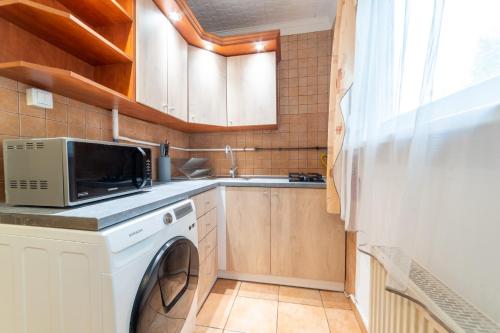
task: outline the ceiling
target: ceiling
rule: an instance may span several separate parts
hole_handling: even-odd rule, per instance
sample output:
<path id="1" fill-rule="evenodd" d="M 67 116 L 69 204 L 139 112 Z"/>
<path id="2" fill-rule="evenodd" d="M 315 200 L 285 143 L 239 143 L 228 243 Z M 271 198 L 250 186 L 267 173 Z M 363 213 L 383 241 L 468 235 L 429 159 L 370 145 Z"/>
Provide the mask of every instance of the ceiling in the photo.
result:
<path id="1" fill-rule="evenodd" d="M 334 21 L 337 0 L 220 0 L 186 0 L 202 26 L 206 31 L 222 35 L 230 35 L 276 29 L 280 29 L 283 35 L 317 31 L 331 29 Z"/>

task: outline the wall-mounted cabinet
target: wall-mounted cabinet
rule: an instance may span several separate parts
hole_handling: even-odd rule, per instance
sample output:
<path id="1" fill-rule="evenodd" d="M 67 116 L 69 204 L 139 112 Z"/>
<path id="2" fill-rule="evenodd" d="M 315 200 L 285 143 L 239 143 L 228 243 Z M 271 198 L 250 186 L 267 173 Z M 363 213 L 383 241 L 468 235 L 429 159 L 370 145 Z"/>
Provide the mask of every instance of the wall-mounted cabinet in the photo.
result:
<path id="1" fill-rule="evenodd" d="M 152 0 L 137 0 L 136 5 L 137 14 L 136 53 L 136 101 L 187 122 L 187 44 Z"/>
<path id="2" fill-rule="evenodd" d="M 192 123 L 223 126 L 227 126 L 227 108 L 226 101 L 227 79 L 227 58 L 209 51 L 192 46 L 189 46 L 188 64 L 189 98 L 189 122 Z"/>
<path id="3" fill-rule="evenodd" d="M 167 30 L 167 100 L 167 113 L 172 116 L 187 122 L 188 110 L 188 44 L 172 25 L 168 21 Z"/>
<path id="4" fill-rule="evenodd" d="M 248 55 L 229 57 L 227 60 L 227 104 L 228 126 L 243 126 L 270 125 L 277 124 L 277 105 L 276 52 L 268 52 Z"/>

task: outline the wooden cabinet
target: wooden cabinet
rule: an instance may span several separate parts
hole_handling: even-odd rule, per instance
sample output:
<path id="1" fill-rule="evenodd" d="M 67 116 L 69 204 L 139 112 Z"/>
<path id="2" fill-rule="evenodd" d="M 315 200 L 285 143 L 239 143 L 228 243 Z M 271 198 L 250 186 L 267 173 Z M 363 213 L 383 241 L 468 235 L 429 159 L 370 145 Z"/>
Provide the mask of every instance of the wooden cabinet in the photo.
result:
<path id="1" fill-rule="evenodd" d="M 167 32 L 167 60 L 168 64 L 167 77 L 167 113 L 175 117 L 184 121 L 188 121 L 188 44 L 173 26 L 168 21 L 166 26 Z"/>
<path id="2" fill-rule="evenodd" d="M 137 0 L 136 6 L 137 10 L 136 57 L 136 100 L 143 104 L 173 116 L 187 122 L 187 44 L 152 0 Z"/>
<path id="3" fill-rule="evenodd" d="M 270 252 L 271 221 L 270 202 L 270 188 L 226 187 L 226 265 L 227 271 L 233 272 L 255 274 L 271 274 Z"/>
<path id="4" fill-rule="evenodd" d="M 277 91 L 276 68 L 276 52 L 268 52 L 255 54 L 231 57 L 227 58 L 227 104 L 228 126 L 272 125 L 277 123 Z"/>
<path id="5" fill-rule="evenodd" d="M 253 279 L 257 277 L 257 282 L 278 283 L 291 283 L 301 287 L 314 286 L 338 290 L 343 287 L 345 276 L 345 236 L 344 225 L 337 215 L 328 214 L 326 210 L 325 189 L 277 188 L 226 187 L 226 238 L 225 242 L 226 270 L 222 275 L 231 278 L 242 278 Z"/>
<path id="6" fill-rule="evenodd" d="M 325 190 L 321 189 L 307 189 L 273 188 L 271 198 L 271 270 L 273 275 L 284 276 L 316 280 L 344 282 L 345 272 L 345 237 L 344 226 L 337 215 L 331 215 L 326 212 Z"/>
<path id="7" fill-rule="evenodd" d="M 195 205 L 197 218 L 198 238 L 199 269 L 198 286 L 198 307 L 200 310 L 202 305 L 208 296 L 211 289 L 217 278 L 218 266 L 217 255 L 218 257 L 217 242 L 217 191 L 214 189 L 199 194 L 191 198 Z"/>
<path id="8" fill-rule="evenodd" d="M 164 111 L 166 106 L 168 77 L 167 70 L 167 29 L 165 28 L 169 23 L 167 19 L 152 0 L 137 0 L 136 5 L 137 14 L 136 37 L 136 100 L 143 104 L 158 110 Z"/>
<path id="9" fill-rule="evenodd" d="M 189 46 L 188 61 L 189 93 L 189 122 L 194 123 L 212 125 L 227 126 L 226 90 L 227 88 L 227 58 L 206 50 L 198 48 L 193 46 Z"/>

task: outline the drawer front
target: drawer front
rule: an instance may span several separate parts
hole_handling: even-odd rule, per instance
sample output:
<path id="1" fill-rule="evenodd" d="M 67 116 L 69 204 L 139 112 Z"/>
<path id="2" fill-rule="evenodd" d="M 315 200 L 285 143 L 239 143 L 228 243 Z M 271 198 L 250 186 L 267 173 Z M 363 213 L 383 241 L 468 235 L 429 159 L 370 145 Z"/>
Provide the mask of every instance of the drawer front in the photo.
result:
<path id="1" fill-rule="evenodd" d="M 198 295 L 198 311 L 200 310 L 212 287 L 217 275 L 217 250 L 213 250 L 204 260 L 201 261 L 199 274 Z"/>
<path id="2" fill-rule="evenodd" d="M 212 209 L 216 207 L 216 199 L 217 201 L 216 189 L 213 189 L 206 192 L 201 193 L 191 198 L 193 199 L 196 209 L 197 215 L 197 219 L 198 218 L 205 214 Z"/>
<path id="3" fill-rule="evenodd" d="M 199 257 L 201 261 L 205 260 L 210 253 L 216 248 L 217 244 L 217 228 L 213 228 L 204 239 L 200 241 L 198 247 Z"/>
<path id="4" fill-rule="evenodd" d="M 217 221 L 217 209 L 214 208 L 207 213 L 199 218 L 197 223 L 198 227 L 198 238 L 199 242 L 211 231 L 216 227 Z"/>

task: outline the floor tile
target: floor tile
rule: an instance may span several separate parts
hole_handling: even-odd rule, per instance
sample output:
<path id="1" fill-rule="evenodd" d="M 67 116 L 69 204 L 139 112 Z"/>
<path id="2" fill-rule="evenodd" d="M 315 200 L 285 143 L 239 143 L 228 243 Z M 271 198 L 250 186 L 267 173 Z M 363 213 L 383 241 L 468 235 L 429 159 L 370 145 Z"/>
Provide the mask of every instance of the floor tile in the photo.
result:
<path id="1" fill-rule="evenodd" d="M 362 333 L 356 319 L 355 315 L 352 311 L 340 309 L 330 308 L 325 309 L 330 329 L 330 333 Z"/>
<path id="2" fill-rule="evenodd" d="M 240 287 L 241 283 L 242 282 L 234 280 L 218 279 L 214 285 L 211 291 L 211 293 L 236 296 Z"/>
<path id="3" fill-rule="evenodd" d="M 291 287 L 287 287 L 281 286 L 279 289 L 279 301 L 282 302 L 295 303 L 302 304 L 306 305 L 323 306 L 320 294 L 318 290 L 312 289 L 301 288 Z"/>
<path id="4" fill-rule="evenodd" d="M 254 298 L 273 300 L 278 300 L 279 289 L 279 285 L 264 284 L 260 283 L 242 282 L 239 291 L 238 296 Z"/>
<path id="5" fill-rule="evenodd" d="M 221 329 L 217 329 L 208 327 L 200 326 L 196 326 L 194 333 L 223 333 L 223 330 Z"/>
<path id="6" fill-rule="evenodd" d="M 235 301 L 227 323 L 225 329 L 232 331 L 236 331 L 248 333 L 275 333 L 277 325 L 277 314 L 278 302 L 269 300 L 241 297 L 237 297 Z"/>
<path id="7" fill-rule="evenodd" d="M 324 308 L 320 307 L 300 304 L 296 304 L 280 302 L 278 309 L 278 326 L 277 333 L 328 333 L 329 331 L 328 323 L 326 317 Z"/>
<path id="8" fill-rule="evenodd" d="M 345 293 L 338 292 L 324 291 L 320 291 L 320 294 L 323 302 L 323 306 L 326 308 L 337 308 L 342 309 L 349 310 L 351 309 L 351 305 L 348 298 L 343 294 Z"/>
<path id="9" fill-rule="evenodd" d="M 197 325 L 223 329 L 226 323 L 230 313 L 231 308 L 235 299 L 235 296 L 226 295 L 211 293 L 205 302 L 205 303 L 201 310 L 198 314 L 197 319 Z"/>

